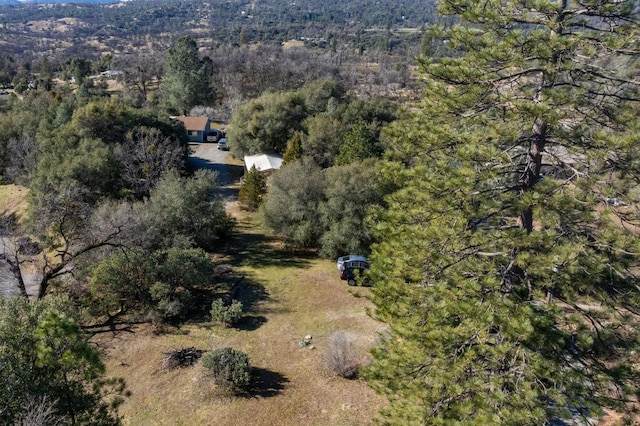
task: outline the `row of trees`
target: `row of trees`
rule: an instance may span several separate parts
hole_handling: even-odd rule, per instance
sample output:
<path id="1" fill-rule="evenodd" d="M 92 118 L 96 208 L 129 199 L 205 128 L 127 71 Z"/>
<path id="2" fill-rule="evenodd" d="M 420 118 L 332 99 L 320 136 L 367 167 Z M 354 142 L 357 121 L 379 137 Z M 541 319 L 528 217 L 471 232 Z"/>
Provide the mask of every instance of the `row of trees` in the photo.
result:
<path id="1" fill-rule="evenodd" d="M 383 204 L 383 196 L 389 192 L 392 186 L 380 173 L 381 169 L 379 161 L 376 157 L 342 166 L 335 166 L 324 170 L 308 159 L 298 160 L 285 166 L 272 177 L 268 191 L 261 207 L 261 211 L 265 225 L 292 245 L 318 249 L 320 255 L 333 258 L 346 253 L 368 253 L 374 238 L 371 231 L 363 221 L 372 207 Z"/>
<path id="2" fill-rule="evenodd" d="M 130 193 L 139 198 L 145 196 L 164 171 L 173 168 L 180 169 L 185 167 L 188 147 L 184 129 L 177 123 L 151 112 L 132 108 L 121 102 L 102 100 L 93 101 L 79 93 L 55 93 L 42 91 L 21 100 L 16 99 L 7 106 L 7 112 L 0 115 L 0 119 L 5 130 L 0 137 L 0 173 L 3 183 L 22 183 L 32 187 L 40 187 L 43 193 L 47 193 L 46 183 L 73 179 L 81 184 L 91 188 L 94 198 L 119 193 Z"/>
<path id="3" fill-rule="evenodd" d="M 384 151 L 381 130 L 387 124 L 396 119 L 399 113 L 399 107 L 395 102 L 379 97 L 362 100 L 347 94 L 343 86 L 334 80 L 317 80 L 296 91 L 266 93 L 238 107 L 233 117 L 228 135 L 232 152 L 237 157 L 264 152 L 274 152 L 286 155 L 288 160 L 306 157 L 322 168 L 327 168 L 337 164 L 345 164 L 370 157 L 380 157 Z"/>
<path id="4" fill-rule="evenodd" d="M 89 275 L 74 273 L 80 268 L 91 268 L 115 249 L 128 250 L 138 248 L 151 252 L 177 247 L 183 249 L 194 247 L 213 250 L 234 224 L 214 194 L 218 179 L 213 173 L 201 172 L 189 178 L 184 177 L 188 148 L 185 131 L 182 125 L 148 111 L 136 109 L 118 101 L 104 100 L 86 100 L 72 93 L 37 91 L 23 100 L 12 100 L 0 117 L 4 130 L 0 140 L 0 175 L 4 183 L 17 183 L 29 187 L 28 209 L 21 221 L 9 218 L 3 222 L 2 254 L 11 269 L 22 294 L 26 295 L 25 283 L 36 267 L 37 294 L 40 299 L 46 296 L 52 283 L 69 285 L 75 279 L 84 285 L 75 287 L 80 295 L 88 283 L 81 278 Z"/>

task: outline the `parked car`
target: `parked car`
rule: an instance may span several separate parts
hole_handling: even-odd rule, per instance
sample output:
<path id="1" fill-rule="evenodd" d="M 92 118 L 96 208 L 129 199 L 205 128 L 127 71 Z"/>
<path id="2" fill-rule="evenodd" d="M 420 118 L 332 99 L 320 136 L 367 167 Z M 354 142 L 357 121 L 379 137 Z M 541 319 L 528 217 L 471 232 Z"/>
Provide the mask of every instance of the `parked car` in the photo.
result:
<path id="1" fill-rule="evenodd" d="M 347 256 L 339 257 L 337 261 L 337 267 L 340 272 L 340 279 L 346 281 L 351 286 L 356 285 L 357 281 L 356 282 L 357 277 L 363 275 L 367 269 L 369 269 L 370 265 L 366 257 L 358 255 L 349 255 Z"/>
<path id="2" fill-rule="evenodd" d="M 368 261 L 365 256 L 357 255 L 348 255 L 346 256 L 338 257 L 336 265 L 338 270 L 342 271 L 346 267 L 350 267 L 357 266 L 358 262 L 362 262 L 366 263 L 368 269 Z"/>
<path id="3" fill-rule="evenodd" d="M 225 133 L 220 130 L 216 129 L 213 129 L 208 133 L 207 138 L 207 142 L 216 143 L 218 143 L 225 135 L 223 134 Z"/>
<path id="4" fill-rule="evenodd" d="M 218 147 L 216 147 L 220 150 L 228 150 L 227 138 L 223 138 L 218 141 Z"/>

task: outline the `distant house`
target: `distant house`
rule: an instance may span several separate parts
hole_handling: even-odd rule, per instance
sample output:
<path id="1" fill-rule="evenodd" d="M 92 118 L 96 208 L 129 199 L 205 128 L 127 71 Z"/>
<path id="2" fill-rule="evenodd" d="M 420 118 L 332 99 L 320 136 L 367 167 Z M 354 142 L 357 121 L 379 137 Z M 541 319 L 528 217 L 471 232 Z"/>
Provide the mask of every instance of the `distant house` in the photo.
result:
<path id="1" fill-rule="evenodd" d="M 251 170 L 254 165 L 257 171 L 263 172 L 280 169 L 283 161 L 283 157 L 279 155 L 275 154 L 259 154 L 257 155 L 245 156 L 244 159 L 245 166 L 247 171 Z"/>
<path id="2" fill-rule="evenodd" d="M 100 76 L 111 79 L 119 77 L 124 74 L 122 73 L 124 72 L 117 70 L 108 70 L 100 73 Z"/>
<path id="3" fill-rule="evenodd" d="M 181 121 L 184 125 L 190 142 L 205 142 L 207 136 L 211 130 L 210 127 L 210 121 L 208 117 L 204 116 L 195 117 L 187 116 L 178 116 L 174 119 Z"/>

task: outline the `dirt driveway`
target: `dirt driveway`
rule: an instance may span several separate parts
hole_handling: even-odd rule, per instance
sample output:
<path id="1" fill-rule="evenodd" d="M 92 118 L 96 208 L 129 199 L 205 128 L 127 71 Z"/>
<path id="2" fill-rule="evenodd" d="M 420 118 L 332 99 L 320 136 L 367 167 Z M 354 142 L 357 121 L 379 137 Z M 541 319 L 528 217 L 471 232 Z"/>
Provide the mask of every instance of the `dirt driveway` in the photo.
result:
<path id="1" fill-rule="evenodd" d="M 236 201 L 240 183 L 240 178 L 243 176 L 244 170 L 243 162 L 233 157 L 229 151 L 218 150 L 216 143 L 191 143 L 190 146 L 192 152 L 189 158 L 189 166 L 195 169 L 207 169 L 215 171 L 218 173 L 220 185 L 220 196 L 230 201 Z"/>

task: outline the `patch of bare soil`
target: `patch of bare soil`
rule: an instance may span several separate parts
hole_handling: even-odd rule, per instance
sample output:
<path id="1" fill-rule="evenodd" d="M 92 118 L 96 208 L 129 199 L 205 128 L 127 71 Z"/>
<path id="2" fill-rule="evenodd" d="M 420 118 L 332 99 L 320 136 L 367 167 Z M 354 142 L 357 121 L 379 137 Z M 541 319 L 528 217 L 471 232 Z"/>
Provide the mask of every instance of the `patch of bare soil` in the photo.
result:
<path id="1" fill-rule="evenodd" d="M 283 42 L 282 45 L 283 49 L 300 48 L 304 47 L 304 42 L 300 40 L 293 39 Z"/>

